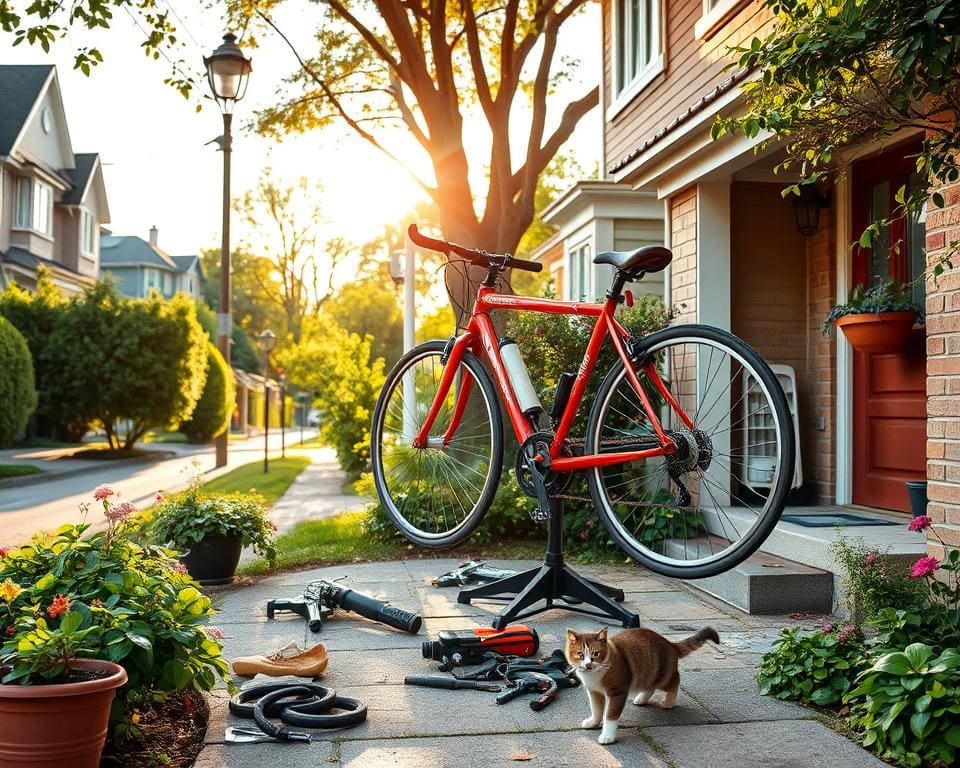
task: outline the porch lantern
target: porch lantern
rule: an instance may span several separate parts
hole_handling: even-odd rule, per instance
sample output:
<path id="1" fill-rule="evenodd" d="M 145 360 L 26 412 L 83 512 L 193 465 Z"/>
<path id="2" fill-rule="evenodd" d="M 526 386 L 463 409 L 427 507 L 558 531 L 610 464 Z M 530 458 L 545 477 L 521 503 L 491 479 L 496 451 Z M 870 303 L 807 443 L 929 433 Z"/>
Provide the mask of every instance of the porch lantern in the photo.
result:
<path id="1" fill-rule="evenodd" d="M 223 36 L 223 43 L 208 57 L 203 57 L 211 91 L 226 112 L 231 111 L 233 103 L 243 98 L 247 86 L 249 74 L 252 70 L 252 61 L 246 57 L 236 43 L 236 36 L 230 32 Z"/>
<path id="2" fill-rule="evenodd" d="M 800 194 L 793 196 L 792 201 L 798 231 L 805 236 L 813 235 L 818 229 L 822 209 L 829 207 L 829 201 L 826 195 L 814 184 L 800 185 Z"/>

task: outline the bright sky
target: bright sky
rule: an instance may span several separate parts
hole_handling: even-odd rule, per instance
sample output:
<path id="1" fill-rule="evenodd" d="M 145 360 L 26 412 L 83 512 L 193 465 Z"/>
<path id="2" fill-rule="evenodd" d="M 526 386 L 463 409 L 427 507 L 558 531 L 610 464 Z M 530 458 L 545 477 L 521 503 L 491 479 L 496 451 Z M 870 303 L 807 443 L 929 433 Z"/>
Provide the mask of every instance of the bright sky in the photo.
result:
<path id="1" fill-rule="evenodd" d="M 91 38 L 81 31 L 72 33 L 73 43 L 96 41 L 106 60 L 87 77 L 73 70 L 71 41 L 59 42 L 48 54 L 24 44 L 12 49 L 9 36 L 0 45 L 0 64 L 47 62 L 57 64 L 74 151 L 101 153 L 114 233 L 146 236 L 151 224 L 159 227 L 159 245 L 172 254 L 192 253 L 220 243 L 222 157 L 214 145 L 203 146 L 223 131 L 218 107 L 207 99 L 200 114 L 195 111 L 196 100 L 187 101 L 163 82 L 170 69 L 166 61 L 147 59 L 138 46 L 144 36 L 119 12 L 113 29 Z M 253 72 L 246 98 L 237 104 L 234 121 L 233 196 L 255 185 L 262 167 L 271 165 L 278 180 L 293 180 L 302 175 L 324 184 L 328 235 L 342 235 L 360 244 L 381 233 L 382 224 L 401 218 L 423 194 L 407 173 L 365 142 L 338 128 L 291 136 L 278 143 L 261 137 L 244 127 L 256 108 L 271 103 L 284 78 L 297 64 L 285 44 L 274 35 L 267 35 L 253 52 Z M 597 8 L 592 4 L 587 13 L 572 22 L 561 41 L 561 54 L 581 57 L 578 81 L 564 93 L 575 97 L 599 77 L 600 34 Z M 203 57 L 219 44 L 224 24 L 217 10 L 183 0 L 162 0 L 171 4 L 183 23 L 180 35 L 199 76 Z M 593 167 L 600 155 L 600 118 L 596 108 L 582 123 L 572 142 L 582 167 Z M 310 51 L 312 4 L 297 5 L 295 13 L 278 14 L 274 21 L 303 51 Z M 253 233 L 243 232 L 234 216 L 234 239 L 255 239 Z M 406 157 L 418 157 L 410 145 L 394 145 Z M 469 138 L 472 145 L 482 144 L 482 134 Z M 479 174 L 484 156 L 474 163 Z M 200 87 L 207 94 L 205 78 Z"/>

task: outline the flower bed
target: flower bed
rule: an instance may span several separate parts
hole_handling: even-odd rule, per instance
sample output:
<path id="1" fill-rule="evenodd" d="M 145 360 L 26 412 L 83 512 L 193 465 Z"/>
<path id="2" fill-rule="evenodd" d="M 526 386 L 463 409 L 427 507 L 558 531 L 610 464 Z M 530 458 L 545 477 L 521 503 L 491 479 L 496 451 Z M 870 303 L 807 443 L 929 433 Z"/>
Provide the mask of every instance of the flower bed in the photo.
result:
<path id="1" fill-rule="evenodd" d="M 943 562 L 929 556 L 918 559 L 907 574 L 887 565 L 881 553 L 867 550 L 861 542 L 850 544 L 841 538 L 834 551 L 845 572 L 849 608 L 857 622 L 838 628 L 828 624 L 810 632 L 797 628 L 783 630 L 772 650 L 763 657 L 757 679 L 762 693 L 833 709 L 859 737 L 862 744 L 883 758 L 904 766 L 946 768 L 957 763 L 960 753 L 960 552 L 953 550 Z M 929 517 L 917 517 L 909 525 L 911 531 L 934 530 Z"/>

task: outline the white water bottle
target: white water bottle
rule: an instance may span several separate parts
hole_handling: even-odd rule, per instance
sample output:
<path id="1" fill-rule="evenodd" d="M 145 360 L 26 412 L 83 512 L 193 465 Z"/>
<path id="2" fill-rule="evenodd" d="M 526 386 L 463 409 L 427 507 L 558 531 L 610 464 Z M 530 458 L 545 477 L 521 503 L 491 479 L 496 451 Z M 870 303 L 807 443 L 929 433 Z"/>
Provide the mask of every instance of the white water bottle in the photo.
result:
<path id="1" fill-rule="evenodd" d="M 543 409 L 522 359 L 516 342 L 509 337 L 500 338 L 499 347 L 500 354 L 514 393 L 523 414 L 528 417 L 539 415 Z"/>

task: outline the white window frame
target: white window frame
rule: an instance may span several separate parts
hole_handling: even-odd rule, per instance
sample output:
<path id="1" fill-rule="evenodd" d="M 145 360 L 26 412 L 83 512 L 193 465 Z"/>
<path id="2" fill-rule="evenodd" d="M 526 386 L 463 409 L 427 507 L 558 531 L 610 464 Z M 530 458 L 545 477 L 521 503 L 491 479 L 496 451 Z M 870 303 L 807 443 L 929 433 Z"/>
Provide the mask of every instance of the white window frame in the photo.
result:
<path id="1" fill-rule="evenodd" d="M 655 47 L 646 58 L 647 63 L 626 82 L 620 83 L 620 60 L 630 48 L 636 32 L 632 27 L 630 20 L 620 19 L 619 4 L 616 0 L 611 4 L 612 30 L 611 67 L 614 99 L 607 111 L 607 119 L 611 119 L 620 112 L 663 71 L 665 63 L 663 22 L 666 16 L 663 0 L 652 0 L 653 18 L 646 21 L 654 29 L 650 39 Z"/>
<path id="2" fill-rule="evenodd" d="M 710 38 L 720 29 L 737 13 L 754 0 L 719 0 L 712 8 L 709 0 L 702 0 L 702 17 L 695 23 L 694 32 L 697 40 L 705 40 Z"/>
<path id="3" fill-rule="evenodd" d="M 95 258 L 96 252 L 97 225 L 93 215 L 89 210 L 81 207 L 80 224 L 80 253 L 91 258 Z M 89 233 L 89 244 L 87 241 Z"/>
<path id="4" fill-rule="evenodd" d="M 32 179 L 25 177 L 18 177 L 16 181 L 14 200 L 13 222 L 12 229 L 27 230 L 31 229 L 32 221 L 32 204 L 33 198 Z M 24 206 L 24 188 L 26 191 L 26 198 Z"/>
<path id="5" fill-rule="evenodd" d="M 31 222 L 31 228 L 34 232 L 48 237 L 52 236 L 53 212 L 53 191 L 51 186 L 37 180 L 33 180 Z"/>
<path id="6" fill-rule="evenodd" d="M 569 272 L 569 279 L 567 283 L 568 298 L 572 301 L 583 301 L 592 302 L 595 297 L 593 293 L 593 265 L 592 261 L 594 254 L 593 240 L 589 237 L 578 241 L 569 250 L 568 254 Z M 584 258 L 584 249 L 588 250 Z"/>

